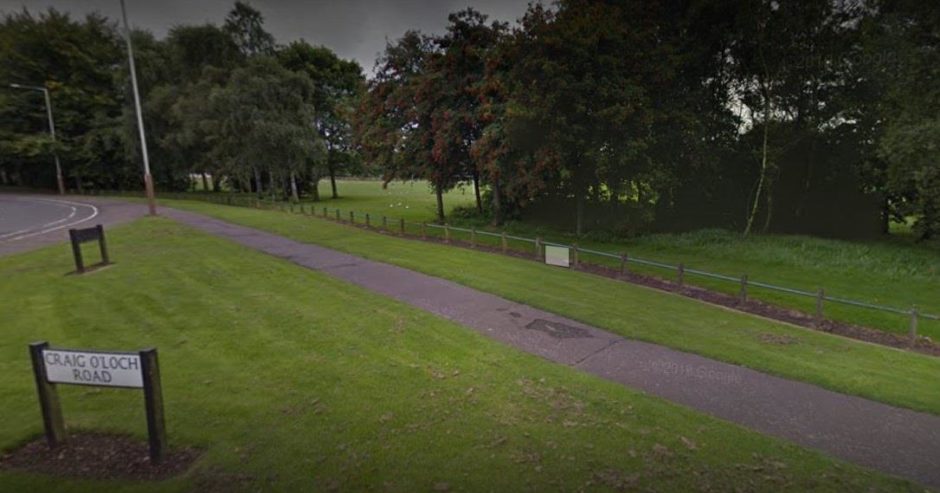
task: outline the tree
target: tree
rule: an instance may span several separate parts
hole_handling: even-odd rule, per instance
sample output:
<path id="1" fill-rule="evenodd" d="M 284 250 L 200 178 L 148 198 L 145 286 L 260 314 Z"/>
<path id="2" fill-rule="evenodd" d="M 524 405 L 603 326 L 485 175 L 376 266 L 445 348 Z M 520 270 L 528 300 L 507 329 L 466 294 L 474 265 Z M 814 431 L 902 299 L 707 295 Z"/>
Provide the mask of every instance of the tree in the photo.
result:
<path id="1" fill-rule="evenodd" d="M 314 85 L 306 75 L 287 70 L 271 57 L 258 56 L 249 61 L 246 67 L 235 70 L 226 84 L 212 92 L 210 110 L 217 121 L 218 139 L 214 144 L 217 156 L 227 160 L 232 172 L 243 174 L 257 163 L 266 163 L 273 197 L 279 187 L 276 181 L 287 179 L 293 200 L 299 200 L 298 177 L 306 174 L 309 162 L 324 152 L 323 145 L 313 124 L 315 112 L 312 104 Z"/>
<path id="2" fill-rule="evenodd" d="M 263 29 L 264 18 L 262 14 L 245 2 L 236 1 L 234 7 L 226 17 L 224 29 L 230 36 L 242 54 L 246 56 L 267 55 L 274 54 L 274 37 Z"/>
<path id="3" fill-rule="evenodd" d="M 671 73 L 669 65 L 655 61 L 670 60 L 669 47 L 658 43 L 655 21 L 640 3 L 617 4 L 572 0 L 560 2 L 557 12 L 551 12 L 537 5 L 531 6 L 513 38 L 515 60 L 504 80 L 511 85 L 506 113 L 511 147 L 525 150 L 539 175 L 550 174 L 548 179 L 538 179 L 544 185 L 552 184 L 550 191 L 575 202 L 575 231 L 580 235 L 584 230 L 584 210 L 586 200 L 600 200 L 611 190 L 604 185 L 605 176 L 614 177 L 609 171 L 616 170 L 618 181 L 637 177 L 645 163 L 643 152 L 652 139 L 650 128 L 655 115 L 649 98 L 659 81 L 668 79 Z M 611 183 L 617 191 L 621 184 Z"/>
<path id="4" fill-rule="evenodd" d="M 433 39 L 441 53 L 434 60 L 436 65 L 426 70 L 439 73 L 435 90 L 439 91 L 432 121 L 434 140 L 433 156 L 435 161 L 453 163 L 459 169 L 458 173 L 471 177 L 478 212 L 483 212 L 480 188 L 480 169 L 471 154 L 472 147 L 482 136 L 481 108 L 483 103 L 482 92 L 484 88 L 485 64 L 490 51 L 494 50 L 506 29 L 505 25 L 497 22 L 487 25 L 487 16 L 470 8 L 448 15 L 449 23 L 446 34 Z"/>
<path id="5" fill-rule="evenodd" d="M 48 87 L 51 96 L 59 144 L 58 151 L 64 173 L 75 188 L 81 189 L 85 180 L 111 184 L 112 188 L 140 185 L 139 175 L 126 156 L 121 138 L 121 89 L 116 83 L 115 71 L 121 67 L 123 52 L 114 24 L 96 13 L 78 21 L 52 8 L 35 16 L 25 10 L 4 15 L 0 28 L 0 80 L 9 83 Z M 44 186 L 55 183 L 44 103 L 41 92 L 16 91 L 3 87 L 4 103 L 0 108 L 6 155 L 3 162 L 4 173 L 19 185 Z"/>
<path id="6" fill-rule="evenodd" d="M 351 119 L 365 86 L 365 79 L 358 63 L 341 59 L 327 47 L 314 47 L 303 41 L 297 41 L 278 51 L 278 58 L 282 65 L 291 70 L 306 74 L 314 84 L 313 103 L 315 110 L 315 118 L 314 125 L 326 146 L 325 170 L 330 180 L 332 198 L 339 198 L 336 183 L 337 174 L 360 159 L 353 139 Z M 312 166 L 312 189 L 315 199 L 319 199 L 317 184 L 321 176 L 318 166 Z"/>
<path id="7" fill-rule="evenodd" d="M 377 65 L 375 76 L 363 101 L 357 122 L 357 138 L 366 158 L 373 161 L 384 170 L 384 181 L 425 179 L 429 181 L 435 193 L 437 205 L 436 211 L 439 222 L 445 220 L 443 194 L 459 182 L 459 166 L 454 162 L 434 159 L 434 147 L 433 118 L 439 107 L 442 91 L 440 74 L 432 69 L 436 64 L 435 59 L 441 55 L 436 49 L 432 39 L 415 31 L 410 31 L 394 44 L 389 44 Z"/>
<path id="8" fill-rule="evenodd" d="M 940 234 L 940 161 L 937 157 L 940 139 L 940 39 L 940 7 L 933 3 L 898 0 L 884 0 L 873 4 L 877 14 L 869 18 L 866 27 L 866 57 L 870 70 L 869 74 L 879 89 L 878 119 L 882 126 L 877 143 L 877 156 L 884 164 L 882 177 L 897 217 L 912 216 L 915 220 L 914 229 L 920 239 L 927 239 Z"/>

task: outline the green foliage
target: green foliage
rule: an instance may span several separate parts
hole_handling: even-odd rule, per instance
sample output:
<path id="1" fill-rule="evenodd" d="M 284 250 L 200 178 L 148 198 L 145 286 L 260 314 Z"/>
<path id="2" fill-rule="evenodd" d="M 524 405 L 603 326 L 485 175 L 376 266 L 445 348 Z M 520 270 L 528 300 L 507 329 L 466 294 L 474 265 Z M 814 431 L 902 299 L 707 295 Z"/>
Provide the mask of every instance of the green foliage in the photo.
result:
<path id="1" fill-rule="evenodd" d="M 455 187 L 472 186 L 478 212 L 498 224 L 509 218 L 548 215 L 561 203 L 569 212 L 562 222 L 578 234 L 601 229 L 633 232 L 690 230 L 713 226 L 740 231 L 867 237 L 889 232 L 888 221 L 914 217 L 917 234 L 926 239 L 940 232 L 940 174 L 935 156 L 940 133 L 937 44 L 940 9 L 934 3 L 905 0 L 790 2 L 767 0 L 700 0 L 667 3 L 562 0 L 550 8 L 534 3 L 511 29 L 470 8 L 449 15 L 446 32 L 431 37 L 412 30 L 388 44 L 367 84 L 357 63 L 340 59 L 330 49 L 300 41 L 277 47 L 259 10 L 237 1 L 222 25 L 177 26 L 161 41 L 144 32 L 133 32 L 155 179 L 160 188 L 185 189 L 194 174 L 211 175 L 216 186 L 282 195 L 291 176 L 290 193 L 318 195 L 318 180 L 329 176 L 334 199 L 336 177 L 349 173 L 382 174 L 385 180 L 428 180 L 435 188 L 438 221 L 445 218 L 444 194 Z M 34 17 L 26 11 L 6 15 L 0 28 L 0 80 L 49 87 L 61 134 L 58 150 L 73 187 L 138 188 L 140 159 L 122 42 L 113 23 L 96 14 L 78 22 L 53 10 Z M 310 79 L 312 90 L 296 95 L 317 137 L 294 149 L 245 148 L 209 103 L 212 94 L 228 86 L 233 73 L 264 57 Z M 1 90 L 0 179 L 24 186 L 54 183 L 41 99 L 27 91 Z M 286 140 L 286 127 L 264 130 Z"/>

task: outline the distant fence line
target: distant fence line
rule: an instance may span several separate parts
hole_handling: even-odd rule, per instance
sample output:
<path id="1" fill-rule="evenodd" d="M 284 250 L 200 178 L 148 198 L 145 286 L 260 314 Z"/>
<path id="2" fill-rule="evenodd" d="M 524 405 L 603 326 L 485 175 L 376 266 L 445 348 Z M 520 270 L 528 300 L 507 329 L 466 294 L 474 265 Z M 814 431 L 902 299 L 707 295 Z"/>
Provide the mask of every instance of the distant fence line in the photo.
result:
<path id="1" fill-rule="evenodd" d="M 450 243 L 453 231 L 468 234 L 471 246 L 475 246 L 479 237 L 499 238 L 503 252 L 508 253 L 508 240 L 533 244 L 532 255 L 544 260 L 544 245 L 568 248 L 573 252 L 575 267 L 581 261 L 580 254 L 588 254 L 619 262 L 622 275 L 631 263 L 675 272 L 679 286 L 683 286 L 685 275 L 690 274 L 721 281 L 739 284 L 739 297 L 742 302 L 747 300 L 749 286 L 816 299 L 816 320 L 822 320 L 824 303 L 829 302 L 901 315 L 910 317 L 909 335 L 912 341 L 916 339 L 918 321 L 922 319 L 936 321 L 940 320 L 940 315 L 920 312 L 916 307 L 906 309 L 876 304 L 829 295 L 822 288 L 814 292 L 750 280 L 746 274 L 738 277 L 689 268 L 681 264 L 670 264 L 629 255 L 625 253 L 618 254 L 579 247 L 575 244 L 567 244 L 545 241 L 539 237 L 531 238 L 482 230 L 462 228 L 445 224 L 417 223 L 400 218 L 389 225 L 389 216 L 381 215 L 381 227 L 375 226 L 369 213 L 347 209 L 349 219 L 344 219 L 340 209 L 308 205 L 305 210 L 304 204 L 260 199 L 235 195 L 165 193 L 161 197 L 183 200 L 197 200 L 226 205 L 280 210 L 286 212 L 298 212 L 315 216 L 319 207 L 322 213 L 317 217 L 356 224 L 356 215 L 359 214 L 363 225 L 393 232 L 396 226 L 400 235 L 406 235 L 407 227 L 420 228 L 420 236 L 426 239 L 428 229 L 435 229 L 442 232 L 445 243 Z"/>

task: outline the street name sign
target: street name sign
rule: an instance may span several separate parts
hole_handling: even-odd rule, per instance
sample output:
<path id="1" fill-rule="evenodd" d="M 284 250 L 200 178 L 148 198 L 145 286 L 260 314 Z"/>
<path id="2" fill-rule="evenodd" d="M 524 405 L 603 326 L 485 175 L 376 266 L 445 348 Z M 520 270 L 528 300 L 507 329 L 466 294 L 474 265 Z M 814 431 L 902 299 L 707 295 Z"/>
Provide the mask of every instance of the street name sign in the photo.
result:
<path id="1" fill-rule="evenodd" d="M 140 355 L 135 353 L 111 352 L 97 352 L 45 349 L 43 353 L 43 361 L 47 380 L 51 383 L 56 383 L 134 388 L 143 388 L 143 379 Z"/>
<path id="2" fill-rule="evenodd" d="M 150 461 L 155 464 L 161 461 L 166 442 L 162 387 L 156 349 L 149 349 L 136 352 L 113 352 L 57 348 L 50 348 L 48 342 L 36 342 L 29 346 L 33 369 L 47 441 L 50 447 L 55 448 L 65 440 L 65 429 L 56 386 L 60 384 L 143 389 L 149 440 Z"/>

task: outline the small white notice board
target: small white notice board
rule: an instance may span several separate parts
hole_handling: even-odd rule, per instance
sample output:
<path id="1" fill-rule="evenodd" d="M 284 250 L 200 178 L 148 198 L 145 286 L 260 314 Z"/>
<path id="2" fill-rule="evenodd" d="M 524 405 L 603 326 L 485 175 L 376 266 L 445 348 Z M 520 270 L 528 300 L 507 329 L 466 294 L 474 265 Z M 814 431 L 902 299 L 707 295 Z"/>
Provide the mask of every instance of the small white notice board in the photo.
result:
<path id="1" fill-rule="evenodd" d="M 569 248 L 565 247 L 546 245 L 545 248 L 545 264 L 565 267 L 569 267 L 570 261 L 570 257 Z"/>
<path id="2" fill-rule="evenodd" d="M 135 353 L 113 352 L 90 352 L 67 350 L 59 350 L 43 349 L 42 356 L 47 380 L 51 383 L 56 383 L 136 388 L 143 388 L 143 382 L 140 355 Z"/>

